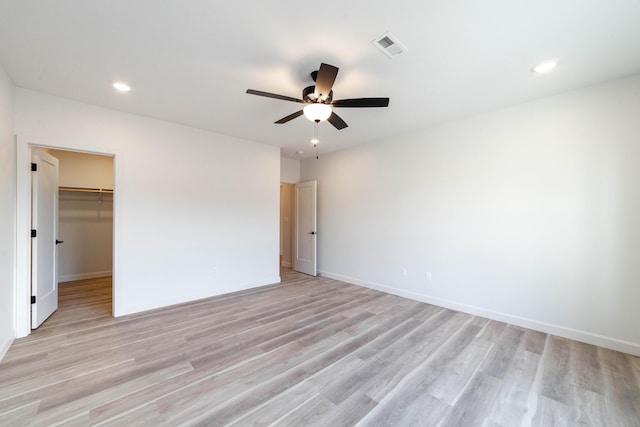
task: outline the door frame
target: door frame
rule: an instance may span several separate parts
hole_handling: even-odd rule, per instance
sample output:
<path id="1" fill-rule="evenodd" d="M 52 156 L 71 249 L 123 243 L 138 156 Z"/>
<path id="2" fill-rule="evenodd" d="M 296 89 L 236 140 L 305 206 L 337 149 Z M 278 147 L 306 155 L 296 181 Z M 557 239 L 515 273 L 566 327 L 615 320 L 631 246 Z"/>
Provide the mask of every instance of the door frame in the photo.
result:
<path id="1" fill-rule="evenodd" d="M 118 162 L 119 158 L 118 150 L 110 149 L 102 152 L 98 151 L 90 151 L 57 143 L 53 143 L 30 136 L 17 135 L 16 140 L 16 260 L 14 281 L 15 309 L 16 316 L 15 323 L 15 335 L 17 339 L 31 334 L 31 239 L 30 235 L 31 225 L 31 173 L 30 168 L 32 148 L 38 147 L 110 156 L 114 157 L 114 210 L 113 214 L 112 295 L 112 313 L 116 313 L 116 304 L 117 282 L 116 278 L 117 262 L 115 255 L 116 241 L 116 224 L 118 220 L 119 192 L 116 191 L 119 174 Z"/>

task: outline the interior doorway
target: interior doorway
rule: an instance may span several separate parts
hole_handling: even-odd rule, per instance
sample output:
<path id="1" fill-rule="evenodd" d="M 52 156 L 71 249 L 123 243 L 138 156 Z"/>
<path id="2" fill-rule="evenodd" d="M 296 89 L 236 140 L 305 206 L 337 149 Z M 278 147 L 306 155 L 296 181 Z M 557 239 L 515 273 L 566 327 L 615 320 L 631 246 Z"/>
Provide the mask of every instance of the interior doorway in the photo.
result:
<path id="1" fill-rule="evenodd" d="M 110 273 L 116 271 L 114 252 L 116 211 L 117 199 L 115 190 L 117 186 L 116 181 L 117 171 L 116 152 L 87 152 L 73 147 L 55 146 L 36 138 L 18 136 L 16 145 L 17 159 L 17 199 L 16 226 L 18 233 L 18 238 L 16 242 L 16 279 L 15 283 L 16 309 L 16 338 L 24 337 L 31 333 L 31 233 L 31 194 L 32 174 L 30 166 L 33 148 L 60 152 L 70 155 L 88 155 L 103 159 L 108 159 L 111 179 L 111 185 L 100 184 L 96 185 L 84 183 L 77 185 L 68 181 L 63 177 L 62 185 L 91 189 L 86 192 L 96 198 L 94 202 L 102 204 L 101 217 L 106 219 L 104 206 L 111 205 L 109 222 L 111 226 L 111 232 L 108 241 L 102 241 L 103 246 L 106 243 L 110 268 L 102 271 L 102 275 L 106 272 Z M 108 282 L 110 289 L 109 316 L 116 312 L 117 280 L 109 278 Z M 85 169 L 75 173 L 87 177 L 92 166 L 84 164 Z M 67 274 L 66 280 L 70 278 L 67 270 L 62 270 L 60 275 Z M 86 271 L 77 273 L 87 276 Z M 63 236 L 59 235 L 61 240 L 67 242 Z M 106 190 L 112 190 L 108 196 Z M 101 194 L 95 190 L 102 190 Z"/>
<path id="2" fill-rule="evenodd" d="M 73 151 L 53 149 L 48 151 L 59 160 L 58 223 L 58 237 L 63 243 L 58 246 L 58 284 L 63 294 L 71 293 L 78 296 L 82 295 L 83 311 L 92 316 L 113 315 L 111 304 L 102 304 L 105 298 L 104 294 L 113 295 L 111 280 L 113 269 L 113 199 L 114 179 L 113 156 L 84 153 Z M 80 305 L 80 299 L 67 298 L 70 304 L 60 304 L 59 311 L 73 309 L 75 300 Z"/>
<path id="3" fill-rule="evenodd" d="M 112 276 L 113 230 L 113 157 L 107 156 L 60 150 L 50 150 L 51 154 L 59 159 L 59 168 L 60 172 L 58 213 L 59 223 L 59 238 L 64 241 L 59 250 L 59 282 L 63 283 L 78 280 L 106 277 Z"/>
<path id="4" fill-rule="evenodd" d="M 280 183 L 280 269 L 287 268 L 313 276 L 317 276 L 317 181 L 312 181 L 294 184 Z"/>
<path id="5" fill-rule="evenodd" d="M 84 295 L 82 303 L 83 307 L 92 307 L 90 297 L 95 296 L 93 316 L 113 315 L 111 304 L 107 307 L 108 312 L 104 313 L 105 305 L 100 303 L 104 298 L 105 291 L 112 295 L 111 283 L 113 258 L 113 197 L 114 179 L 113 156 L 91 154 L 65 150 L 39 148 L 39 151 L 45 150 L 58 161 L 59 175 L 57 193 L 58 198 L 57 209 L 57 251 L 56 279 L 58 287 L 63 294 L 71 292 L 76 295 Z M 84 288 L 93 288 L 95 281 L 89 279 L 101 279 L 101 292 L 84 292 Z M 73 309 L 73 298 L 67 298 L 68 303 L 59 307 L 60 311 Z M 37 326 L 32 323 L 32 329 Z"/>
<path id="6" fill-rule="evenodd" d="M 292 268 L 293 258 L 293 227 L 294 223 L 293 212 L 293 208 L 294 184 L 282 183 L 280 185 L 280 268 Z"/>

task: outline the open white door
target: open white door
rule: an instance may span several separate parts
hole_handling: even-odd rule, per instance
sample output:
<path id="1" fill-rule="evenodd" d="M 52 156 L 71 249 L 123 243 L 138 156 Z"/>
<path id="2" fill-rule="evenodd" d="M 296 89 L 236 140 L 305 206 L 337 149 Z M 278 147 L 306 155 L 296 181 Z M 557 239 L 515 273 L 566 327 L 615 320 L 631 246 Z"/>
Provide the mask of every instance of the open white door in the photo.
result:
<path id="1" fill-rule="evenodd" d="M 32 317 L 31 326 L 33 330 L 38 327 L 58 308 L 57 254 L 56 245 L 58 218 L 58 159 L 41 150 L 33 149 L 32 164 L 36 165 L 32 174 L 32 230 L 35 230 L 35 235 L 32 239 L 32 279 L 31 283 L 32 293 L 32 300 L 31 311 Z"/>
<path id="2" fill-rule="evenodd" d="M 316 261 L 316 244 L 317 234 L 316 225 L 317 185 L 316 181 L 300 183 L 295 185 L 295 201 L 294 205 L 295 213 L 295 221 L 293 269 L 300 272 L 313 276 L 317 276 Z"/>

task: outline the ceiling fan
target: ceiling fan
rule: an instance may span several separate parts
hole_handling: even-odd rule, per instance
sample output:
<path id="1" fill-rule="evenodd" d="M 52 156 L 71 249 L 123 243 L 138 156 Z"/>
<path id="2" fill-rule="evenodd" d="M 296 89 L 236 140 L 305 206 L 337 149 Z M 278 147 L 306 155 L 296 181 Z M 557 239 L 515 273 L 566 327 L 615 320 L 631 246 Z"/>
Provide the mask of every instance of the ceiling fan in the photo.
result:
<path id="1" fill-rule="evenodd" d="M 275 122 L 277 124 L 283 124 L 293 119 L 303 115 L 313 122 L 319 123 L 326 120 L 339 130 L 348 126 L 344 120 L 333 111 L 333 108 L 358 108 L 387 107 L 389 103 L 389 98 L 357 98 L 351 99 L 333 100 L 333 93 L 332 88 L 339 69 L 334 66 L 323 63 L 321 63 L 319 70 L 312 72 L 311 76 L 316 84 L 303 89 L 301 99 L 291 97 L 252 89 L 248 89 L 245 93 L 299 103 L 306 104 L 304 108 Z"/>

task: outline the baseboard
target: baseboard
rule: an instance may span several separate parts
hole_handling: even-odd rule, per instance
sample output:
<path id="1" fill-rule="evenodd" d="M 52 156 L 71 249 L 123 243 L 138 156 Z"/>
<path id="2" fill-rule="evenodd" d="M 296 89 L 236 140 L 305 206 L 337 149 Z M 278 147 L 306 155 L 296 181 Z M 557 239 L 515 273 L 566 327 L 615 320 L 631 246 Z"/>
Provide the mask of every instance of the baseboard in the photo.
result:
<path id="1" fill-rule="evenodd" d="M 522 317 L 506 313 L 498 312 L 454 301 L 404 290 L 385 285 L 370 282 L 330 272 L 322 271 L 321 276 L 364 287 L 422 302 L 510 324 L 586 343 L 591 344 L 634 355 L 640 357 L 640 344 L 562 326 Z"/>
<path id="2" fill-rule="evenodd" d="M 9 337 L 9 338 L 4 339 L 2 343 L 0 343 L 0 362 L 3 359 L 13 342 L 14 338 Z"/>
<path id="3" fill-rule="evenodd" d="M 286 262 L 284 260 L 281 264 L 282 267 L 291 268 L 292 266 L 290 262 Z"/>
<path id="4" fill-rule="evenodd" d="M 59 283 L 79 280 L 83 280 L 103 277 L 107 277 L 112 275 L 112 270 L 107 270 L 109 271 L 104 271 L 85 273 L 76 274 L 61 276 L 58 278 Z"/>

